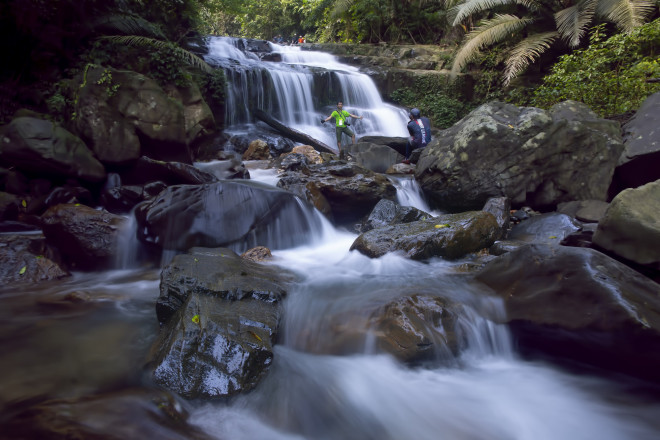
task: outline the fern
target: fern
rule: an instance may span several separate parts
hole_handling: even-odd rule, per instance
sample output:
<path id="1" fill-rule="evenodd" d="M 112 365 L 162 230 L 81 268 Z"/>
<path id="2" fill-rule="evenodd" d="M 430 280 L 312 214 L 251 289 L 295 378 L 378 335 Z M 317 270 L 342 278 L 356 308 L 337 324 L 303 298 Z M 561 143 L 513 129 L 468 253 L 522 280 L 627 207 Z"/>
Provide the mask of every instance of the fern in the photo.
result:
<path id="1" fill-rule="evenodd" d="M 157 39 L 141 36 L 129 35 L 127 36 L 106 36 L 98 38 L 101 40 L 106 40 L 118 44 L 135 47 L 143 48 L 166 49 L 172 49 L 179 58 L 189 65 L 208 73 L 213 73 L 214 69 L 198 56 L 170 42 L 158 40 Z"/>

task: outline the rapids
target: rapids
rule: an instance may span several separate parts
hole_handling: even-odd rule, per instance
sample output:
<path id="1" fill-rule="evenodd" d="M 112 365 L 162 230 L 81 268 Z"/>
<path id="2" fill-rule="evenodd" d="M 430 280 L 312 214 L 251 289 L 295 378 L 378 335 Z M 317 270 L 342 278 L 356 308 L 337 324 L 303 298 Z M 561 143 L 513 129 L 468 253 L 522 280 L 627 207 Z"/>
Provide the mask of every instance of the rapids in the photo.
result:
<path id="1" fill-rule="evenodd" d="M 314 211 L 317 227 L 306 243 L 290 248 L 273 248 L 273 264 L 299 273 L 301 280 L 287 294 L 280 342 L 267 378 L 251 393 L 223 402 L 188 402 L 189 422 L 217 440 L 482 440 L 648 440 L 660 438 L 660 394 L 649 385 L 624 376 L 613 377 L 521 358 L 506 327 L 489 322 L 484 316 L 503 312 L 501 304 L 459 269 L 465 261 L 432 260 L 418 263 L 393 253 L 374 260 L 348 250 L 357 234 L 335 227 Z M 152 388 L 151 380 L 143 374 L 144 360 L 159 329 L 154 305 L 159 293 L 159 269 L 141 265 L 140 248 L 135 239 L 136 222 L 130 222 L 116 271 L 74 274 L 71 278 L 35 285 L 0 285 L 0 396 L 1 422 L 18 407 L 53 398 L 77 398 L 132 388 Z M 276 47 L 285 61 L 267 66 L 252 55 L 238 50 L 229 39 L 215 38 L 208 58 L 231 72 L 230 98 L 232 105 L 225 121 L 233 132 L 250 130 L 249 103 L 257 102 L 296 128 L 333 145 L 332 129 L 317 122 L 331 108 L 314 103 L 313 72 L 334 76 L 347 109 L 366 118 L 354 125 L 359 134 L 404 136 L 405 112 L 384 103 L 366 76 L 324 54 L 300 52 L 298 48 Z M 324 355 L 322 347 L 333 344 L 337 321 L 350 326 L 342 317 L 361 310 L 367 313 L 391 299 L 414 293 L 443 296 L 466 306 L 457 326 L 465 343 L 460 355 L 438 351 L 435 362 L 415 367 L 405 366 L 389 356 L 376 353 L 368 337 L 358 353 L 350 355 Z M 414 179 L 395 178 L 399 203 L 430 211 Z M 273 186 L 278 181 L 275 171 L 250 168 L 251 178 Z M 275 95 L 258 90 L 266 80 L 277 85 Z M 121 421 L 125 425 L 146 423 L 137 416 Z M 95 416 L 113 420 L 111 412 Z"/>

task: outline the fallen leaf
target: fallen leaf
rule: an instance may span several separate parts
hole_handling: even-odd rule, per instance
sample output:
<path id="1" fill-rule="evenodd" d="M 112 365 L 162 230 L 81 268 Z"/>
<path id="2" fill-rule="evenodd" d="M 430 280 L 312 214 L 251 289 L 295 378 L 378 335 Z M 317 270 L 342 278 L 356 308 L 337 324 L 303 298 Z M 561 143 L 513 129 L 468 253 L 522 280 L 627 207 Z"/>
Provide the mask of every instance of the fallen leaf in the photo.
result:
<path id="1" fill-rule="evenodd" d="M 249 331 L 250 335 L 251 333 L 255 338 L 261 342 L 262 342 L 262 340 L 255 332 L 251 331 Z"/>
<path id="2" fill-rule="evenodd" d="M 447 228 L 451 226 L 448 224 L 438 224 L 434 226 L 436 227 L 434 228 Z"/>
<path id="3" fill-rule="evenodd" d="M 21 206 L 25 208 L 27 207 L 27 203 L 26 200 L 22 200 L 21 205 L 23 205 Z"/>
<path id="4" fill-rule="evenodd" d="M 551 236 L 548 238 L 552 239 L 556 239 L 558 237 L 556 236 Z"/>
<path id="5" fill-rule="evenodd" d="M 200 323 L 200 319 L 199 315 L 194 315 L 192 318 L 192 322 L 196 324 L 199 324 Z"/>
<path id="6" fill-rule="evenodd" d="M 20 269 L 19 274 L 22 275 L 26 272 L 27 266 L 24 266 Z"/>

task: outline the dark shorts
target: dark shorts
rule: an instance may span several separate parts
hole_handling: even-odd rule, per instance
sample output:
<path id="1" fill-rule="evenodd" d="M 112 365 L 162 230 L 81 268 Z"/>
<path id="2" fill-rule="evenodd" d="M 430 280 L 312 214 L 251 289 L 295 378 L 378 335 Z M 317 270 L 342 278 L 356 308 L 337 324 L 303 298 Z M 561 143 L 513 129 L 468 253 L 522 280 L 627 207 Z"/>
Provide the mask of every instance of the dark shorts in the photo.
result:
<path id="1" fill-rule="evenodd" d="M 353 132 L 349 127 L 345 126 L 336 126 L 336 134 L 337 142 L 340 143 L 341 141 L 341 137 L 342 133 L 344 133 L 348 136 L 350 137 L 355 136 Z"/>

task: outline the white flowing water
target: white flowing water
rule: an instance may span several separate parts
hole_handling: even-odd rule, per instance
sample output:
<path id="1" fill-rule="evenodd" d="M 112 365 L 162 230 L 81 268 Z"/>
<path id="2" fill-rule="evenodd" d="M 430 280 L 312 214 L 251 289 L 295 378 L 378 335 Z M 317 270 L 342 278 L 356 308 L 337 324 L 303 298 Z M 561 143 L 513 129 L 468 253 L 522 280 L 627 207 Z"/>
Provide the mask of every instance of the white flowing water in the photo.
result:
<path id="1" fill-rule="evenodd" d="M 660 409 L 657 401 L 650 404 L 632 399 L 625 386 L 604 380 L 572 375 L 545 364 L 528 362 L 518 359 L 507 329 L 482 318 L 484 309 L 497 312 L 501 306 L 497 301 L 484 299 L 485 295 L 454 272 L 455 264 L 438 259 L 422 264 L 391 254 L 375 260 L 347 250 L 356 235 L 328 228 L 316 244 L 274 252 L 275 264 L 294 270 L 304 279 L 288 293 L 281 344 L 276 346 L 274 363 L 266 380 L 254 391 L 228 404 L 204 404 L 193 411 L 192 422 L 217 439 L 402 440 L 470 439 L 497 440 L 588 440 L 597 439 L 618 440 L 658 438 L 660 431 L 653 418 Z M 342 321 L 342 317 L 360 310 L 368 311 L 396 297 L 414 293 L 444 296 L 463 304 L 470 313 L 463 317 L 460 329 L 467 338 L 467 346 L 458 358 L 450 360 L 439 352 L 437 364 L 414 368 L 404 365 L 387 355 L 374 353 L 367 340 L 361 351 L 341 356 L 325 353 L 341 341 L 343 332 L 351 332 L 350 319 Z"/>
<path id="2" fill-rule="evenodd" d="M 209 52 L 206 58 L 208 62 L 224 69 L 228 80 L 225 120 L 227 132 L 236 134 L 245 132 L 256 122 L 252 114 L 253 109 L 263 110 L 286 125 L 321 141 L 332 148 L 336 148 L 336 142 L 333 119 L 324 125 L 319 122 L 331 114 L 337 101 L 343 101 L 345 110 L 365 118 L 350 121 L 357 138 L 370 135 L 387 136 L 407 136 L 407 116 L 404 110 L 384 102 L 373 81 L 355 68 L 339 62 L 331 55 L 319 52 L 303 51 L 298 46 L 282 46 L 271 44 L 272 52 L 281 56 L 282 62 L 260 61 L 256 55 L 238 48 L 244 46 L 243 40 L 226 37 L 211 37 L 209 41 Z"/>

